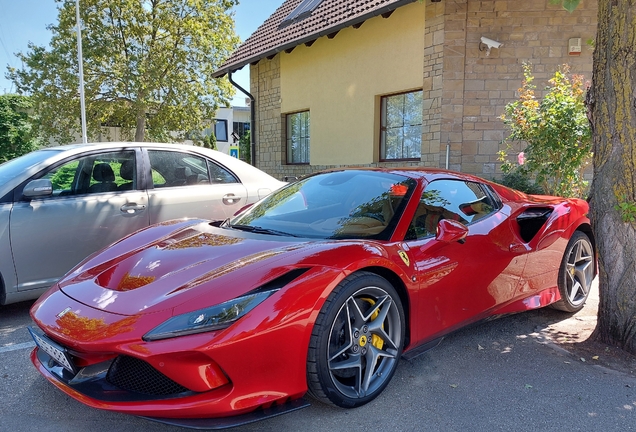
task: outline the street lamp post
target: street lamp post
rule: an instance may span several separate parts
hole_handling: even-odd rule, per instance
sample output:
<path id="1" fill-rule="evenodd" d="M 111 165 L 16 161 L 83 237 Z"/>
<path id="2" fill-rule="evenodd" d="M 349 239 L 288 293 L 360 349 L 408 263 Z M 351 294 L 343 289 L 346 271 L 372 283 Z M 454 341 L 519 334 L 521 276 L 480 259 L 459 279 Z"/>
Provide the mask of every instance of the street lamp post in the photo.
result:
<path id="1" fill-rule="evenodd" d="M 79 0 L 76 0 L 76 18 L 77 30 L 78 52 L 79 73 L 80 93 L 81 116 L 82 136 L 82 142 L 87 144 L 87 131 L 86 120 L 85 107 L 84 90 L 83 67 L 82 45 L 81 34 L 80 16 L 79 5 Z"/>

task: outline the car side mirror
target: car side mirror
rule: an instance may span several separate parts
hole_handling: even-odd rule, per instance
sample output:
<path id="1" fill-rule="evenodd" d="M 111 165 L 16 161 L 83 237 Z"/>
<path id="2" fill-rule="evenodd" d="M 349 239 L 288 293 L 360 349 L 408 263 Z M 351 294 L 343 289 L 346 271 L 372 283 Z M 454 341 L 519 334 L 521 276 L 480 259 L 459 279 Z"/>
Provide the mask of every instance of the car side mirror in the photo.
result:
<path id="1" fill-rule="evenodd" d="M 30 181 L 24 188 L 23 191 L 23 196 L 27 198 L 34 198 L 51 196 L 53 192 L 52 182 L 48 179 L 38 179 Z"/>
<path id="2" fill-rule="evenodd" d="M 465 239 L 468 233 L 468 228 L 460 222 L 452 220 L 447 219 L 443 219 L 439 221 L 437 228 L 436 240 L 441 242 L 448 243 L 456 242 L 463 243 L 465 242 Z"/>

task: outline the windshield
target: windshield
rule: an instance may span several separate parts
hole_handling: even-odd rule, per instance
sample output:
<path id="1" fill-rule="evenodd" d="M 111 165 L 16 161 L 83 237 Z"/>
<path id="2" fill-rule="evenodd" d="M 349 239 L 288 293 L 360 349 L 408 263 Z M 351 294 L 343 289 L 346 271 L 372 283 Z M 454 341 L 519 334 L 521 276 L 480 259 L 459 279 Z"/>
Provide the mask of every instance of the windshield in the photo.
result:
<path id="1" fill-rule="evenodd" d="M 44 161 L 58 153 L 60 151 L 44 150 L 32 152 L 4 163 L 0 165 L 0 184 L 3 184 L 7 181 L 19 176 L 25 172 L 31 167 L 43 161 Z"/>
<path id="2" fill-rule="evenodd" d="M 273 234 L 326 239 L 347 238 L 370 238 L 384 240 L 389 239 L 416 184 L 415 180 L 399 175 L 384 172 L 347 170 L 320 174 L 303 179 L 273 193 L 266 198 L 231 220 L 229 226 L 240 229 L 264 233 L 269 230 Z"/>

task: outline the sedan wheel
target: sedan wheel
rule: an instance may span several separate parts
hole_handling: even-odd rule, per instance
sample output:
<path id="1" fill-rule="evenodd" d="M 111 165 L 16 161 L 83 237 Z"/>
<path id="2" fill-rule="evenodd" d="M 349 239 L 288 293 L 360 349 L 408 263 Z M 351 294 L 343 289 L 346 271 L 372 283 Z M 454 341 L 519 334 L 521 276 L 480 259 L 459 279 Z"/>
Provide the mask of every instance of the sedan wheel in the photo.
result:
<path id="1" fill-rule="evenodd" d="M 342 407 L 357 407 L 374 399 L 387 385 L 394 373 L 401 355 L 404 342 L 404 314 L 401 302 L 398 294 L 388 281 L 374 274 L 364 272 L 353 275 L 341 283 L 331 294 L 320 312 L 313 330 L 309 348 L 307 370 L 309 392 L 318 400 Z"/>
<path id="2" fill-rule="evenodd" d="M 595 273 L 594 251 L 591 243 L 588 237 L 583 232 L 576 231 L 570 240 L 567 247 L 560 267 L 558 285 L 561 296 L 561 300 L 551 305 L 557 309 L 568 312 L 576 312 L 582 309 L 589 295 L 592 283 Z"/>

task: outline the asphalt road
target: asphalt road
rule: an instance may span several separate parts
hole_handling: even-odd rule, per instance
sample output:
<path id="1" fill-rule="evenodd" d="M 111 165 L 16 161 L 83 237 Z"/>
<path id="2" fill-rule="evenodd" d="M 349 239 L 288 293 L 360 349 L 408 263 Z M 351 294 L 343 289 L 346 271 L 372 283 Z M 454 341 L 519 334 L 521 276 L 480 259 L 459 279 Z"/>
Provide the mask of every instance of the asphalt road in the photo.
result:
<path id="1" fill-rule="evenodd" d="M 235 429 L 247 431 L 413 431 L 636 431 L 636 380 L 634 376 L 600 367 L 590 359 L 584 362 L 547 342 L 546 336 L 550 326 L 569 318 L 557 311 L 546 309 L 499 319 L 465 329 L 445 339 L 440 346 L 409 362 L 402 360 L 390 385 L 374 402 L 354 410 L 335 409 L 313 401 L 310 408 Z M 61 393 L 36 372 L 28 357 L 33 345 L 26 328 L 32 324 L 28 314 L 30 302 L 0 308 L 0 431 L 181 431 L 185 430 L 152 422 L 136 417 L 91 409 Z"/>

